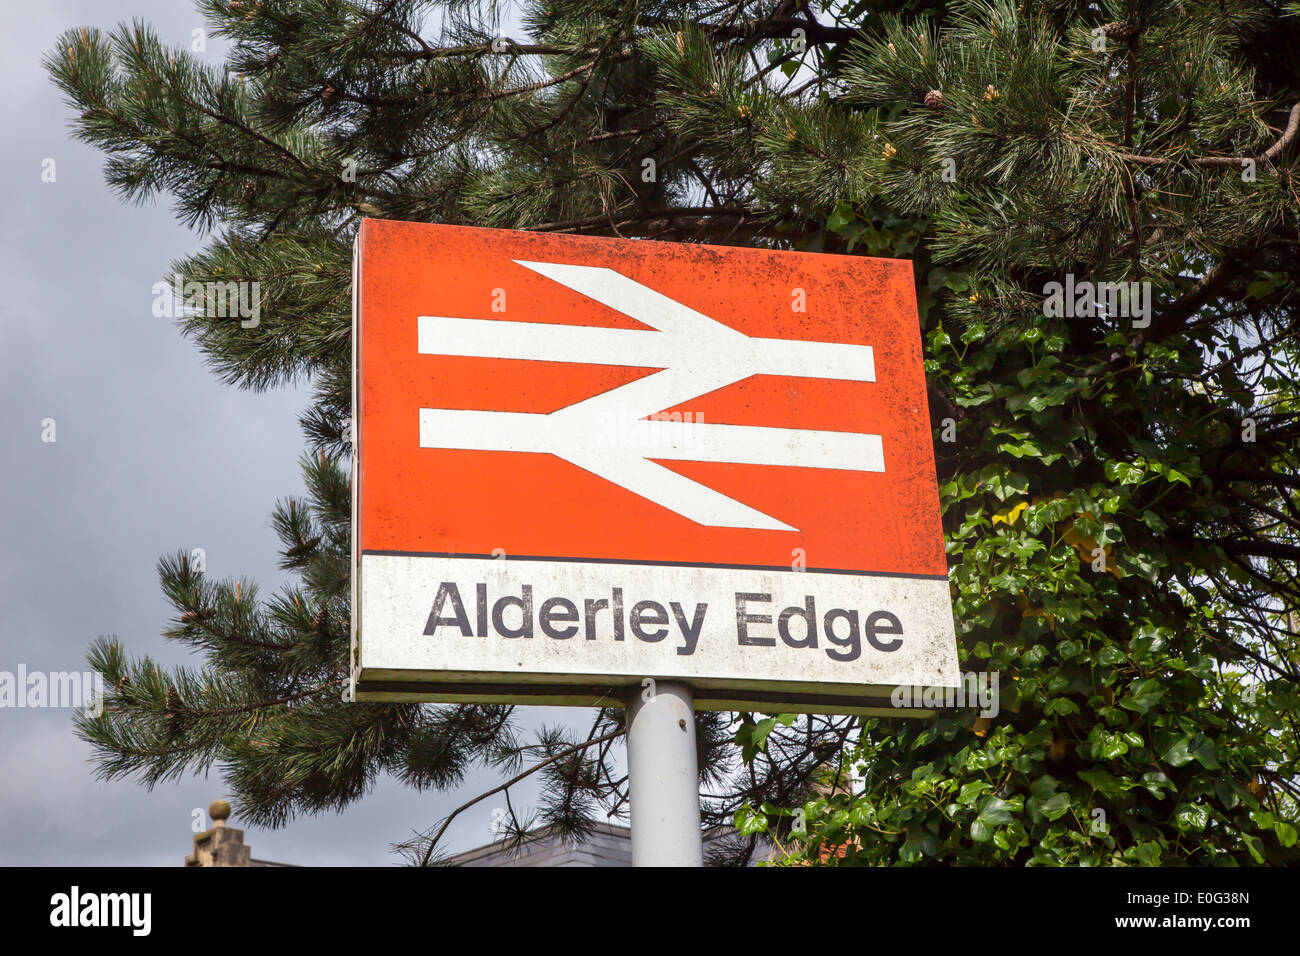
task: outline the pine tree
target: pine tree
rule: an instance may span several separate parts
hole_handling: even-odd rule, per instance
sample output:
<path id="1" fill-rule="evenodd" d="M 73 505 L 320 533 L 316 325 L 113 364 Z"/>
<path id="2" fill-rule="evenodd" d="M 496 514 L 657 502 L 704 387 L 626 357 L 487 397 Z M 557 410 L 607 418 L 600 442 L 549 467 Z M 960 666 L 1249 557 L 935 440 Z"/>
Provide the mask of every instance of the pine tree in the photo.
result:
<path id="1" fill-rule="evenodd" d="M 351 237 L 359 215 L 542 229 L 752 242 L 766 226 L 730 208 L 744 187 L 698 167 L 692 146 L 656 115 L 653 54 L 662 30 L 682 23 L 697 61 L 705 54 L 690 4 L 624 11 L 618 4 L 535 7 L 526 17 L 531 40 L 499 39 L 470 6 L 450 7 L 441 26 L 428 24 L 432 3 L 232 2 L 202 4 L 215 32 L 235 45 L 221 69 L 166 45 L 144 24 L 66 33 L 47 64 L 79 114 L 76 134 L 106 151 L 108 182 L 133 202 L 169 193 L 183 222 L 214 235 L 203 253 L 172 263 L 173 280 L 202 283 L 258 281 L 262 307 L 255 327 L 218 318 L 201 292 L 179 323 L 226 382 L 255 390 L 310 379 L 316 399 L 301 421 L 314 452 L 304 463 L 308 497 L 283 501 L 274 513 L 285 567 L 302 582 L 263 602 L 251 582 L 212 582 L 183 553 L 160 561 L 160 580 L 178 615 L 167 634 L 203 655 L 203 667 L 165 672 L 148 659 L 131 660 L 118 640 L 100 641 L 91 658 L 113 690 L 101 718 L 81 720 L 80 731 L 96 748 L 105 777 L 135 776 L 147 785 L 219 763 L 248 821 L 276 827 L 299 813 L 341 808 L 364 795 L 382 771 L 418 788 L 455 786 L 476 760 L 513 777 L 526 767 L 546 778 L 537 815 L 510 815 L 506 835 L 517 843 L 541 825 L 578 839 L 598 814 L 626 810 L 626 784 L 609 752 L 622 728 L 621 711 L 600 711 L 585 735 L 550 727 L 525 740 L 518 711 L 509 707 L 349 704 L 339 699 L 347 669 L 348 488 L 340 460 L 348 453 Z M 814 772 L 843 747 L 853 727 L 850 718 L 810 718 L 788 731 L 745 719 L 742 734 L 762 728 L 764 752 L 755 765 L 739 768 L 728 715 L 697 716 L 706 825 L 728 822 L 745 802 L 790 804 L 808 797 Z M 759 49 L 805 21 L 791 9 L 756 9 L 758 24 L 744 10 L 714 12 L 713 44 Z M 417 862 L 432 861 L 441 821 L 402 848 Z M 752 839 L 723 849 L 723 862 L 744 862 L 755 847 Z M 853 32 L 829 27 L 817 42 L 841 42 Z M 791 228 L 816 233 L 820 224 L 792 214 Z M 763 70 L 795 62 L 790 52 Z"/>
<path id="2" fill-rule="evenodd" d="M 114 691 L 101 718 L 81 723 L 107 774 L 154 781 L 220 762 L 248 819 L 269 824 L 358 800 L 381 771 L 421 788 L 454 785 L 474 760 L 548 776 L 537 820 L 578 838 L 596 814 L 625 808 L 626 787 L 608 757 L 621 727 L 619 711 L 601 711 L 585 736 L 552 729 L 524 744 L 512 708 L 347 704 L 338 699 L 346 669 L 347 494 L 350 241 L 359 216 L 909 257 L 915 260 L 963 667 L 1002 677 L 999 714 L 947 711 L 935 721 L 743 715 L 734 734 L 726 716 L 698 715 L 706 819 L 771 833 L 809 859 L 854 862 L 1138 863 L 1283 861 L 1295 858 L 1300 519 L 1297 410 L 1295 141 L 1300 123 L 1297 7 L 1258 2 L 849 3 L 816 9 L 798 0 L 720 3 L 531 0 L 521 36 L 501 37 L 474 3 L 209 0 L 201 8 L 233 49 L 221 69 L 167 46 L 144 24 L 66 33 L 47 64 L 77 112 L 76 134 L 108 153 L 107 180 L 132 201 L 169 193 L 182 220 L 213 235 L 204 251 L 171 267 L 187 281 L 259 280 L 262 318 L 254 329 L 196 312 L 180 322 L 222 378 L 245 389 L 310 379 L 308 499 L 282 502 L 274 518 L 300 586 L 262 603 L 249 582 L 209 582 L 180 556 L 160 562 L 162 585 L 179 612 L 173 635 L 205 655 L 203 668 L 166 673 L 105 641 L 92 654 Z M 1100 310 L 1052 289 L 1125 282 Z M 405 847 L 416 861 L 431 859 L 438 825 Z"/>

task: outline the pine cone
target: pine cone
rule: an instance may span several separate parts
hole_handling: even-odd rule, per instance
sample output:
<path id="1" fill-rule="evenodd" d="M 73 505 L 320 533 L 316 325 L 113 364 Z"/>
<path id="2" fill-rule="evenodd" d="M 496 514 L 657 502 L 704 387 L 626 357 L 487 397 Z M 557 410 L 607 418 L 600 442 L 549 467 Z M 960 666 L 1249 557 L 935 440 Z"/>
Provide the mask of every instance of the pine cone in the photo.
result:
<path id="1" fill-rule="evenodd" d="M 1117 22 L 1105 24 L 1102 29 L 1105 37 L 1110 40 L 1121 43 L 1130 42 L 1138 34 L 1138 26 L 1131 24 L 1124 24 Z"/>
<path id="2" fill-rule="evenodd" d="M 327 628 L 328 622 L 328 610 L 326 606 L 322 606 L 319 611 L 315 619 L 314 625 L 317 636 L 324 637 L 328 634 Z"/>
<path id="3" fill-rule="evenodd" d="M 942 92 L 938 90 L 931 90 L 926 95 L 924 99 L 924 105 L 933 112 L 940 112 L 944 107 L 944 98 Z"/>

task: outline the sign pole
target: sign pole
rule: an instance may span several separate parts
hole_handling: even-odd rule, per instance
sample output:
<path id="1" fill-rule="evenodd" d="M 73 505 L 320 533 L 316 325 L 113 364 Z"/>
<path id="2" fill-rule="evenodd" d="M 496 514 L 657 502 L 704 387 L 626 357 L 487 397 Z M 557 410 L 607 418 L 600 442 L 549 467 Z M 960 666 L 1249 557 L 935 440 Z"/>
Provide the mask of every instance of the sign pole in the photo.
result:
<path id="1" fill-rule="evenodd" d="M 627 704 L 627 738 L 633 866 L 700 867 L 703 863 L 698 773 L 692 688 L 686 683 L 646 680 Z"/>

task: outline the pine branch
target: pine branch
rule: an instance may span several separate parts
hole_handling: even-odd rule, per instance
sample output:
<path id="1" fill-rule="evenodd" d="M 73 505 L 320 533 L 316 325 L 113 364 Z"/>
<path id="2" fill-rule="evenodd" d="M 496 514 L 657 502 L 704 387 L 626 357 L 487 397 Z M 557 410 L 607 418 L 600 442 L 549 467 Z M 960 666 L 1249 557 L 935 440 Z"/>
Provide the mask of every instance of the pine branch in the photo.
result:
<path id="1" fill-rule="evenodd" d="M 428 866 L 433 853 L 438 843 L 456 817 L 466 810 L 494 794 L 507 791 L 511 787 L 545 768 L 586 749 L 624 735 L 626 731 L 624 727 L 597 737 L 589 739 L 548 757 L 497 786 L 483 792 L 459 806 L 446 817 L 431 838 L 422 838 L 420 842 L 425 842 L 425 848 L 420 858 L 419 866 Z"/>
<path id="2" fill-rule="evenodd" d="M 1202 168 L 1231 168 L 1239 170 L 1243 168 L 1249 163 L 1258 163 L 1271 162 L 1290 146 L 1300 131 L 1300 101 L 1290 109 L 1286 126 L 1280 137 L 1270 146 L 1263 151 L 1253 156 L 1219 157 L 1197 157 L 1181 160 L 1139 155 L 1123 152 L 1117 154 L 1121 159 L 1147 166 L 1186 165 Z"/>

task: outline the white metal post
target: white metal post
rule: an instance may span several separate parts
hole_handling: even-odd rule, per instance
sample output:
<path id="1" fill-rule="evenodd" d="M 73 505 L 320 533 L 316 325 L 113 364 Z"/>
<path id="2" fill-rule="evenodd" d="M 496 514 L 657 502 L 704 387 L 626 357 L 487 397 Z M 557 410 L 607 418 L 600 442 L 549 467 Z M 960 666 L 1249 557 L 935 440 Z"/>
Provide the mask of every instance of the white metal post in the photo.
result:
<path id="1" fill-rule="evenodd" d="M 632 858 L 634 866 L 702 867 L 703 861 L 698 773 L 692 690 L 685 682 L 647 681 L 629 700 L 627 710 L 628 731 L 627 747 L 629 774 Z"/>

